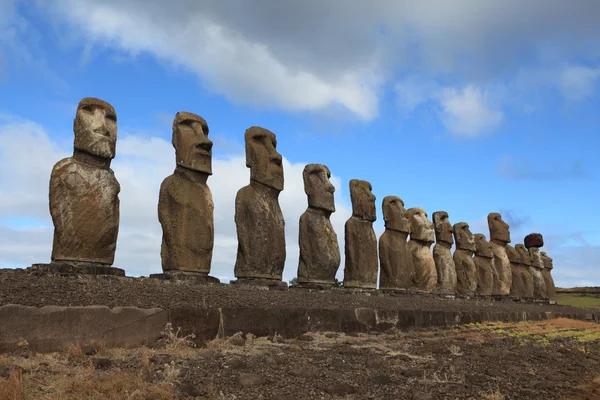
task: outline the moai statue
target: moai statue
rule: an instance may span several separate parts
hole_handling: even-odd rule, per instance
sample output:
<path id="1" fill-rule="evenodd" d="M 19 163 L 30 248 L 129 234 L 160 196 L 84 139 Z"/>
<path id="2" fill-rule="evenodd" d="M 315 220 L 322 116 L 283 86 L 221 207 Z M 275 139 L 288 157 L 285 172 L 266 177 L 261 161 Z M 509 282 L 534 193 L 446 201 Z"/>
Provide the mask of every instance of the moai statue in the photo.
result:
<path id="1" fill-rule="evenodd" d="M 456 243 L 456 249 L 453 256 L 456 268 L 457 280 L 457 294 L 468 296 L 474 296 L 477 288 L 477 271 L 475 263 L 473 259 L 473 255 L 476 249 L 474 237 L 469 228 L 468 224 L 464 222 L 459 222 L 453 226 L 453 231 Z"/>
<path id="2" fill-rule="evenodd" d="M 519 256 L 519 262 L 518 266 L 520 273 L 523 285 L 523 297 L 527 299 L 533 299 L 534 295 L 534 287 L 533 278 L 530 271 L 531 263 L 529 253 L 523 244 L 516 244 L 514 247 L 517 252 Z"/>
<path id="3" fill-rule="evenodd" d="M 238 245 L 237 256 L 234 273 L 238 280 L 231 283 L 243 283 L 273 286 L 287 286 L 281 281 L 286 257 L 284 218 L 278 201 L 279 195 L 284 187 L 284 176 L 281 156 L 276 149 L 276 137 L 274 133 L 264 128 L 253 126 L 245 131 L 246 166 L 250 169 L 250 184 L 239 190 L 236 196 L 235 205 L 235 222 L 237 231 Z"/>
<path id="4" fill-rule="evenodd" d="M 553 269 L 553 259 L 548 256 L 545 252 L 541 252 L 544 268 L 542 271 L 542 275 L 543 275 L 547 291 L 547 295 L 549 299 L 555 298 L 556 294 L 556 289 L 553 278 L 551 274 L 551 270 Z"/>
<path id="5" fill-rule="evenodd" d="M 544 268 L 544 263 L 539 248 L 543 246 L 543 238 L 541 234 L 537 233 L 533 233 L 526 236 L 524 242 L 525 247 L 528 249 L 531 261 L 531 265 L 529 269 L 533 278 L 534 290 L 534 298 L 539 299 L 545 299 L 548 297 L 544 278 L 542 272 Z"/>
<path id="6" fill-rule="evenodd" d="M 512 276 L 510 262 L 506 253 L 506 245 L 511 242 L 509 226 L 502 219 L 500 213 L 490 213 L 488 216 L 488 224 L 490 231 L 490 241 L 494 254 L 494 284 L 493 295 L 500 296 L 505 296 L 509 295 L 512 282 Z"/>
<path id="7" fill-rule="evenodd" d="M 410 255 L 407 243 L 407 238 L 410 231 L 410 224 L 406 216 L 406 212 L 403 201 L 398 197 L 392 196 L 388 196 L 383 199 L 382 206 L 385 229 L 379 240 L 380 277 L 379 288 L 386 290 L 409 290 L 412 286 L 414 272 Z"/>
<path id="8" fill-rule="evenodd" d="M 49 189 L 49 207 L 54 226 L 54 233 L 51 264 L 33 264 L 32 271 L 116 275 L 124 275 L 124 270 L 111 267 L 114 261 L 119 224 L 119 198 L 120 186 L 110 167 L 111 161 L 115 156 L 117 135 L 117 125 L 115 109 L 108 103 L 94 98 L 84 98 L 79 102 L 74 121 L 74 149 L 73 156 L 64 159 L 55 164 L 51 174 Z"/>
<path id="9" fill-rule="evenodd" d="M 475 256 L 473 260 L 477 270 L 477 280 L 476 295 L 481 296 L 491 296 L 493 291 L 494 273 L 493 259 L 494 257 L 492 246 L 486 239 L 485 235 L 481 234 L 475 234 L 474 236 L 476 251 Z"/>
<path id="10" fill-rule="evenodd" d="M 507 245 L 506 248 L 507 255 L 510 261 L 512 278 L 510 293 L 509 296 L 515 299 L 519 299 L 525 297 L 525 283 L 524 283 L 521 271 L 519 267 L 521 258 L 519 254 L 515 248 L 510 245 Z"/>
<path id="11" fill-rule="evenodd" d="M 206 182 L 212 173 L 212 141 L 208 139 L 209 129 L 206 121 L 198 115 L 187 112 L 178 112 L 175 116 L 172 129 L 172 143 L 175 149 L 176 166 L 173 174 L 164 179 L 160 187 L 158 207 L 158 217 L 163 231 L 161 253 L 163 274 L 152 274 L 151 277 L 163 279 L 185 279 L 218 284 L 218 279 L 208 275 L 211 269 L 212 254 L 214 245 L 214 205 L 211 192 Z"/>
<path id="12" fill-rule="evenodd" d="M 353 288 L 375 289 L 377 284 L 378 263 L 377 240 L 373 226 L 373 223 L 376 219 L 375 197 L 372 192 L 372 186 L 368 181 L 352 179 L 349 183 L 352 207 L 352 215 L 345 224 L 345 254 L 344 287 Z"/>
<path id="13" fill-rule="evenodd" d="M 436 267 L 430 247 L 434 242 L 434 227 L 432 222 L 428 220 L 427 212 L 420 208 L 411 208 L 407 210 L 407 216 L 411 224 L 411 228 L 410 239 L 408 243 L 408 248 L 410 253 L 415 274 L 414 277 L 414 285 L 417 291 L 430 293 L 434 291 L 437 285 L 438 280 Z"/>
<path id="14" fill-rule="evenodd" d="M 432 214 L 435 234 L 436 242 L 433 248 L 433 256 L 437 272 L 438 282 L 437 292 L 442 295 L 452 295 L 456 294 L 457 277 L 454 259 L 451 252 L 451 248 L 454 242 L 453 237 L 453 227 L 448 218 L 448 213 L 444 211 L 437 211 Z"/>
<path id="15" fill-rule="evenodd" d="M 304 190 L 308 197 L 308 209 L 300 216 L 299 227 L 299 254 L 298 281 L 301 286 L 309 287 L 323 285 L 332 286 L 335 281 L 335 276 L 341 261 L 341 256 L 336 233 L 329 218 L 335 210 L 334 194 L 335 189 L 330 181 L 331 173 L 327 166 L 319 164 L 307 164 L 303 170 Z"/>

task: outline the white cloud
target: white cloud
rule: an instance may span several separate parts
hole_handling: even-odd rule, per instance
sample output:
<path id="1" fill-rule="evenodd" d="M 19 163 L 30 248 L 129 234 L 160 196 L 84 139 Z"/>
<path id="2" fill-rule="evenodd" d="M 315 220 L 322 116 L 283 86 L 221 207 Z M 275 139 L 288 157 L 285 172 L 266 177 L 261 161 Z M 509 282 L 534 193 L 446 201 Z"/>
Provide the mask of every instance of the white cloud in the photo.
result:
<path id="1" fill-rule="evenodd" d="M 503 118 L 502 112 L 491 108 L 488 101 L 488 97 L 486 91 L 474 85 L 468 85 L 460 89 L 454 88 L 445 88 L 438 92 L 437 97 L 442 109 L 442 113 L 441 120 L 449 131 L 460 136 L 475 137 L 486 131 L 494 128 L 500 124 Z"/>
<path id="2" fill-rule="evenodd" d="M 32 122 L 5 118 L 0 121 L 0 184 L 0 220 L 16 217 L 38 219 L 43 226 L 18 228 L 0 225 L 0 267 L 27 267 L 32 263 L 49 261 L 52 242 L 52 224 L 48 208 L 48 181 L 53 164 L 72 153 L 72 142 L 53 143 L 44 128 Z M 111 165 L 121 186 L 121 214 L 115 266 L 125 269 L 128 275 L 146 275 L 161 272 L 160 249 L 162 232 L 157 216 L 158 193 L 162 180 L 174 171 L 174 150 L 170 142 L 156 137 L 149 138 L 134 134 L 121 134 L 117 144 L 117 156 Z M 232 280 L 237 247 L 237 241 L 234 220 L 234 201 L 237 190 L 249 183 L 249 173 L 244 156 L 238 154 L 221 159 L 213 158 L 213 173 L 208 182 L 212 192 L 215 205 L 215 242 L 212 275 Z M 303 189 L 302 172 L 304 164 L 292 164 L 284 157 L 285 189 L 279 197 L 286 224 L 287 258 L 284 277 L 287 281 L 296 275 L 298 259 L 298 219 L 307 206 L 307 200 Z M 343 254 L 343 225 L 351 213 L 345 199 L 340 196 L 340 179 L 333 176 L 332 181 L 338 193 L 336 204 L 337 212 L 331 216 Z M 342 262 L 339 278 L 343 270 Z"/>
<path id="3" fill-rule="evenodd" d="M 596 82 L 600 76 L 600 68 L 591 68 L 579 66 L 570 66 L 563 70 L 558 82 L 558 88 L 566 99 L 570 101 L 579 101 L 591 95 L 595 88 Z"/>

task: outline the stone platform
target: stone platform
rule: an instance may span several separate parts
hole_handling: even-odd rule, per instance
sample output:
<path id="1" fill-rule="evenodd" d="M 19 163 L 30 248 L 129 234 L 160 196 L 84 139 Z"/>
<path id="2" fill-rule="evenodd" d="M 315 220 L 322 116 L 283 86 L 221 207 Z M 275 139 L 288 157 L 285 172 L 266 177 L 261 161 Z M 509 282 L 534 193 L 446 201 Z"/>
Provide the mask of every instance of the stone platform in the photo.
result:
<path id="1" fill-rule="evenodd" d="M 50 275 L 75 276 L 76 275 L 96 275 L 117 276 L 124 277 L 126 272 L 122 269 L 103 264 L 77 261 L 54 261 L 48 264 L 39 263 L 33 265 L 27 269 L 30 272 L 35 274 Z"/>

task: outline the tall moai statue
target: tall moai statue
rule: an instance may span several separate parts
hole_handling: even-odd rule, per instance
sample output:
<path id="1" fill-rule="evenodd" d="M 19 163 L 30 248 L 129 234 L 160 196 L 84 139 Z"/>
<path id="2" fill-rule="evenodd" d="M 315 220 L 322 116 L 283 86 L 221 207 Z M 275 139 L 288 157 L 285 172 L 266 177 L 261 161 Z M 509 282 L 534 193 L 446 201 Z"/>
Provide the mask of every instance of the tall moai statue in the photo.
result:
<path id="1" fill-rule="evenodd" d="M 471 232 L 467 223 L 463 222 L 459 222 L 453 226 L 453 231 L 456 243 L 456 249 L 453 256 L 456 268 L 457 280 L 457 294 L 465 296 L 474 296 L 477 288 L 477 271 L 473 256 L 476 250 L 474 236 Z"/>
<path id="2" fill-rule="evenodd" d="M 453 227 L 448 218 L 448 213 L 444 211 L 437 211 L 432 214 L 436 242 L 433 248 L 433 256 L 437 272 L 438 283 L 437 292 L 442 295 L 454 295 L 456 292 L 457 277 L 455 263 L 452 255 L 451 248 L 454 243 L 453 234 Z"/>
<path id="3" fill-rule="evenodd" d="M 238 191 L 235 202 L 235 222 L 237 230 L 238 245 L 237 256 L 234 273 L 238 280 L 231 283 L 245 283 L 272 286 L 287 286 L 281 279 L 286 257 L 285 238 L 285 223 L 278 199 L 280 193 L 284 187 L 284 176 L 281 156 L 276 149 L 277 143 L 275 133 L 263 128 L 254 126 L 245 131 L 246 166 L 250 169 L 250 184 L 244 187 Z"/>
<path id="4" fill-rule="evenodd" d="M 485 235 L 481 234 L 475 234 L 474 236 L 476 252 L 473 260 L 475 264 L 477 272 L 477 280 L 476 295 L 481 296 L 491 296 L 493 292 L 494 272 L 493 260 L 494 256 L 492 245 L 486 239 Z"/>
<path id="5" fill-rule="evenodd" d="M 304 190 L 308 197 L 308 208 L 301 216 L 299 222 L 299 249 L 298 281 L 301 286 L 310 287 L 324 285 L 330 286 L 334 284 L 336 274 L 341 262 L 341 256 L 337 237 L 330 219 L 331 214 L 335 211 L 334 193 L 336 188 L 330 182 L 331 173 L 327 166 L 319 164 L 307 164 L 303 170 Z"/>
<path id="6" fill-rule="evenodd" d="M 548 298 L 553 299 L 556 295 L 556 289 L 553 278 L 551 274 L 553 267 L 553 259 L 546 254 L 546 252 L 540 252 L 543 261 L 544 269 L 542 270 L 542 274 L 545 282 L 547 293 Z"/>
<path id="7" fill-rule="evenodd" d="M 124 276 L 124 270 L 112 267 L 114 261 L 119 224 L 119 198 L 120 186 L 110 166 L 112 160 L 115 156 L 117 136 L 117 122 L 115 110 L 112 105 L 102 100 L 94 98 L 84 98 L 78 104 L 73 126 L 74 134 L 74 149 L 73 156 L 64 159 L 55 164 L 51 174 L 49 189 L 49 206 L 54 228 L 53 245 L 50 264 L 33 264 L 32 270 L 48 272 L 119 275 Z"/>
<path id="8" fill-rule="evenodd" d="M 507 245 L 506 248 L 507 255 L 509 259 L 511 267 L 511 271 L 512 279 L 510 293 L 509 292 L 510 297 L 517 299 L 524 298 L 526 297 L 525 283 L 519 266 L 521 257 L 515 248 L 511 245 Z"/>
<path id="9" fill-rule="evenodd" d="M 373 223 L 376 219 L 375 197 L 370 183 L 363 180 L 352 179 L 349 184 L 352 206 L 352 215 L 345 224 L 345 254 L 344 287 L 353 288 L 375 289 L 377 284 L 378 265 L 377 240 L 373 226 Z"/>
<path id="10" fill-rule="evenodd" d="M 385 230 L 379 240 L 380 277 L 379 284 L 379 289 L 388 290 L 407 290 L 411 288 L 413 283 L 414 271 L 407 243 L 407 238 L 410 231 L 410 224 L 407 218 L 404 203 L 399 197 L 393 196 L 387 196 L 383 199 L 382 206 L 383 216 L 385 224 Z"/>
<path id="11" fill-rule="evenodd" d="M 506 252 L 506 245 L 511 243 L 509 225 L 503 221 L 500 213 L 490 213 L 488 216 L 488 224 L 490 232 L 490 241 L 494 254 L 494 284 L 493 295 L 502 296 L 508 296 L 510 293 L 510 289 L 512 282 L 512 274 L 510 265 L 510 261 Z"/>
<path id="12" fill-rule="evenodd" d="M 152 274 L 151 277 L 166 279 L 186 279 L 209 283 L 219 283 L 218 279 L 208 275 L 211 269 L 212 254 L 214 245 L 214 205 L 210 189 L 206 183 L 212 172 L 212 141 L 208 139 L 209 129 L 206 121 L 198 115 L 188 112 L 178 112 L 175 116 L 172 129 L 172 143 L 175 149 L 176 166 L 173 174 L 164 179 L 160 187 L 158 207 L 158 218 L 162 228 L 162 237 L 161 254 L 163 274 Z"/>
<path id="13" fill-rule="evenodd" d="M 531 265 L 529 269 L 533 278 L 534 290 L 534 298 L 539 299 L 546 299 L 548 296 L 544 278 L 542 272 L 544 268 L 544 263 L 539 248 L 543 246 L 543 238 L 541 234 L 537 233 L 533 233 L 526 236 L 524 240 L 524 244 L 529 253 L 531 261 Z"/>
<path id="14" fill-rule="evenodd" d="M 514 247 L 519 256 L 519 262 L 518 266 L 520 273 L 523 285 L 523 296 L 527 299 L 533 299 L 534 295 L 534 286 L 533 279 L 532 275 L 530 271 L 531 265 L 531 261 L 529 253 L 523 244 L 518 243 Z"/>
<path id="15" fill-rule="evenodd" d="M 408 248 L 411 255 L 412 262 L 415 273 L 414 278 L 414 286 L 418 292 L 432 293 L 436 288 L 438 280 L 436 266 L 430 247 L 434 242 L 434 227 L 432 222 L 428 220 L 427 213 L 421 208 L 411 208 L 407 210 L 407 216 L 411 224 L 411 228 L 410 239 L 408 243 Z"/>

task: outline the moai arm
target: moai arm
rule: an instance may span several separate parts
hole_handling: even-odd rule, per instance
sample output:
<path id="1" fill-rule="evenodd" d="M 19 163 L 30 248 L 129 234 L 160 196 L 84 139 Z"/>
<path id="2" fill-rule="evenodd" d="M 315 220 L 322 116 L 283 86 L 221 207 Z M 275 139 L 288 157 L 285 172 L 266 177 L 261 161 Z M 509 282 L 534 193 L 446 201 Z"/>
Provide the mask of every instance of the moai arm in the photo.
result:
<path id="1" fill-rule="evenodd" d="M 379 255 L 381 274 L 387 277 L 392 277 L 392 271 L 390 267 L 392 262 L 391 259 L 391 255 L 389 250 L 389 246 L 386 239 L 385 233 L 379 238 Z"/>
<path id="2" fill-rule="evenodd" d="M 303 259 L 306 262 L 311 260 L 304 259 L 308 256 L 312 255 L 310 243 L 312 238 L 310 237 L 313 233 L 310 230 L 310 226 L 308 222 L 308 218 L 305 211 L 301 216 L 299 220 L 299 240 L 298 238 L 300 253 L 299 253 Z M 308 238 L 304 238 L 304 235 L 309 236 Z"/>
<path id="3" fill-rule="evenodd" d="M 63 209 L 60 207 L 66 195 L 65 184 L 64 180 L 62 179 L 63 175 L 61 168 L 65 160 L 63 160 L 54 165 L 51 175 L 49 185 L 49 205 L 51 217 L 55 228 L 55 232 L 64 232 L 64 222 Z"/>
<path id="4" fill-rule="evenodd" d="M 159 193 L 158 212 L 158 218 L 163 230 L 167 237 L 171 237 L 170 230 L 171 224 L 168 223 L 172 220 L 169 211 L 168 204 L 168 196 L 167 183 L 165 179 L 161 185 Z"/>

